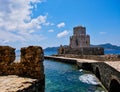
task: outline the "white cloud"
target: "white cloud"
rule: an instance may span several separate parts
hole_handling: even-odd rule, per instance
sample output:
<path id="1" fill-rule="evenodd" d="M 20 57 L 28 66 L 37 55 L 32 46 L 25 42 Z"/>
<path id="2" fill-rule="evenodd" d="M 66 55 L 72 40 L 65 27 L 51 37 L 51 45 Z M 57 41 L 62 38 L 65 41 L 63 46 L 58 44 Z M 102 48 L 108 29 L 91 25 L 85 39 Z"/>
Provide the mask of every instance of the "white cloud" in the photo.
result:
<path id="1" fill-rule="evenodd" d="M 55 32 L 53 31 L 55 30 L 52 29 L 48 30 L 48 32 Z"/>
<path id="2" fill-rule="evenodd" d="M 9 42 L 7 41 L 11 42 L 9 41 L 14 42 L 19 40 L 20 41 L 25 41 L 24 37 L 23 37 L 19 35 L 14 34 L 10 32 L 2 31 L 0 29 L 0 39 L 4 41 L 5 42 Z"/>
<path id="3" fill-rule="evenodd" d="M 57 37 L 60 38 L 68 35 L 70 33 L 66 30 L 65 30 L 62 32 L 57 34 Z"/>
<path id="4" fill-rule="evenodd" d="M 35 32 L 35 30 L 30 30 L 29 33 L 31 34 Z"/>
<path id="5" fill-rule="evenodd" d="M 100 32 L 101 35 L 106 34 L 106 32 Z"/>
<path id="6" fill-rule="evenodd" d="M 45 37 L 38 36 L 41 34 L 35 34 L 33 36 L 33 33 L 36 33 L 35 32 L 40 30 L 42 26 L 43 25 L 47 24 L 46 19 L 47 21 L 47 14 L 43 16 L 44 15 L 39 15 L 39 16 L 33 19 L 32 17 L 31 19 L 31 15 L 33 15 L 32 9 L 37 7 L 36 4 L 42 2 L 42 0 L 0 0 L 0 42 L 6 43 L 15 42 L 26 42 L 30 40 L 35 41 L 37 40 L 38 41 L 44 38 Z"/>
<path id="7" fill-rule="evenodd" d="M 56 25 L 58 26 L 56 27 L 61 28 L 65 26 L 65 24 L 66 23 L 62 22 Z"/>

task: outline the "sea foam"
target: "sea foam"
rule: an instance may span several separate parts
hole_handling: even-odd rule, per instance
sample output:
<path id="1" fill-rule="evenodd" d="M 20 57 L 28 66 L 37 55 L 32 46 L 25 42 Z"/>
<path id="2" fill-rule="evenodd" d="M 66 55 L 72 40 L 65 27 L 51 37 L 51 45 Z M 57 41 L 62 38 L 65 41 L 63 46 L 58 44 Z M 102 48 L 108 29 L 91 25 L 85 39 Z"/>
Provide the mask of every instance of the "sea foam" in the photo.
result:
<path id="1" fill-rule="evenodd" d="M 96 85 L 100 85 L 100 81 L 97 79 L 95 75 L 91 74 L 84 74 L 80 76 L 79 79 L 80 81 L 88 84 Z"/>

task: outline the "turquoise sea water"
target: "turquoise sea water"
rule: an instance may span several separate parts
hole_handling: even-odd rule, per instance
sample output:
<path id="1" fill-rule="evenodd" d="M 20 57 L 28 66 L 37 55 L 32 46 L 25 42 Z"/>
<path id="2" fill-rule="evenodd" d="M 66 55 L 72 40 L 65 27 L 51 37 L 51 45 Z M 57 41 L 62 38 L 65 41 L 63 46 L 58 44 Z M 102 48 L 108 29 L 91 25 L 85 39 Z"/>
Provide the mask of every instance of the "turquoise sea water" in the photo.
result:
<path id="1" fill-rule="evenodd" d="M 99 85 L 95 85 L 98 83 L 94 80 L 96 79 L 95 76 L 93 78 L 93 74 L 92 74 L 89 72 L 83 70 L 82 72 L 80 69 L 80 71 L 77 69 L 75 65 L 72 65 L 59 62 L 50 60 L 44 60 L 45 71 L 46 79 L 45 88 L 45 92 L 105 92 L 105 90 Z M 120 54 L 120 50 L 105 50 L 105 54 Z M 47 53 L 47 51 L 43 53 L 46 55 L 48 55 L 57 54 L 57 51 L 48 51 Z"/>
<path id="2" fill-rule="evenodd" d="M 56 61 L 48 60 L 44 60 L 45 74 L 45 92 L 105 92 L 105 90 L 99 85 L 100 83 L 96 77 L 91 73 L 87 71 L 82 70 L 78 70 L 76 66 L 74 65 L 64 63 Z"/>
<path id="3" fill-rule="evenodd" d="M 87 71 L 82 70 L 78 70 L 75 65 L 71 65 L 69 64 L 63 63 L 56 61 L 48 60 L 44 60 L 45 74 L 45 92 L 105 92 L 104 88 L 101 87 L 100 84 L 96 78 L 93 74 Z M 120 54 L 120 50 L 107 50 L 106 49 L 105 54 Z M 49 52 L 45 52 L 44 51 L 45 55 L 50 55 L 58 53 L 55 51 L 51 51 Z M 21 53 L 17 52 L 17 59 L 19 59 L 20 54 Z"/>

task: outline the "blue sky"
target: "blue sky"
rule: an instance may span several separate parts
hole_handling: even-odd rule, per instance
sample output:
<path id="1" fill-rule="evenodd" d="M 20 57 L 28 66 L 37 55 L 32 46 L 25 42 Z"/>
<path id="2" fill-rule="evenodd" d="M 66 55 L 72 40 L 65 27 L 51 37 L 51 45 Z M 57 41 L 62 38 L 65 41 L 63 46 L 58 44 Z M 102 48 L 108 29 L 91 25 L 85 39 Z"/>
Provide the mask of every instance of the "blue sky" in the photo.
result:
<path id="1" fill-rule="evenodd" d="M 18 49 L 22 47 L 28 46 L 31 45 L 38 45 L 43 47 L 43 48 L 55 46 L 59 46 L 60 44 L 67 45 L 69 44 L 69 38 L 73 33 L 73 27 L 78 26 L 78 25 L 85 26 L 87 31 L 87 34 L 89 34 L 91 38 L 91 44 L 98 44 L 111 43 L 115 45 L 119 45 L 120 47 L 120 38 L 119 40 L 120 32 L 120 0 L 0 0 L 0 45 L 9 45 Z"/>

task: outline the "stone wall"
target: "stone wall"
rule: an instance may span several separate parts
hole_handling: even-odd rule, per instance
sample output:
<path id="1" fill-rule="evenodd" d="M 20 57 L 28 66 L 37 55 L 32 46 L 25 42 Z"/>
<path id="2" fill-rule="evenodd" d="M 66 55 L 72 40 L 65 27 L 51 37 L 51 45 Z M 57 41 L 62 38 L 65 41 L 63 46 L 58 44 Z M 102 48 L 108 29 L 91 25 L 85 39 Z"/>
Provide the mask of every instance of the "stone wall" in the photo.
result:
<path id="1" fill-rule="evenodd" d="M 58 49 L 58 53 L 59 55 L 62 54 L 68 54 L 81 55 L 104 55 L 104 48 L 100 47 L 89 47 L 75 48 L 70 48 L 69 46 L 67 47 L 62 47 L 62 46 Z"/>
<path id="2" fill-rule="evenodd" d="M 1 62 L 4 63 L 9 64 L 13 62 L 15 59 L 15 48 L 12 48 L 8 46 L 0 46 L 0 64 Z"/>
<path id="3" fill-rule="evenodd" d="M 100 61 L 120 61 L 120 55 L 84 55 L 70 54 L 60 54 L 58 55 L 53 55 L 56 56 L 61 56 L 71 58 L 85 59 L 95 60 Z"/>
<path id="4" fill-rule="evenodd" d="M 120 84 L 120 72 L 118 72 L 118 71 L 107 64 L 100 62 L 102 63 L 94 63 L 92 64 L 93 68 L 93 71 L 96 75 L 101 81 L 103 84 L 109 91 L 110 92 L 110 88 L 111 82 L 113 79 L 117 81 L 118 83 L 119 84 L 115 86 L 119 86 Z M 116 91 L 116 89 L 113 91 L 112 92 L 120 92 L 118 90 Z M 114 89 L 113 87 L 112 89 Z"/>
<path id="5" fill-rule="evenodd" d="M 21 58 L 19 63 L 16 63 L 14 62 L 15 58 L 15 49 L 11 47 L 7 46 L 1 46 L 0 49 L 0 55 L 1 55 L 0 59 L 1 57 L 0 62 L 0 74 L 1 76 L 6 75 L 17 75 L 25 77 L 29 77 L 31 78 L 38 79 L 39 83 L 40 82 L 39 86 L 40 86 L 39 90 L 40 92 L 44 92 L 45 82 L 44 67 L 43 65 L 44 55 L 42 48 L 38 46 L 30 46 L 25 48 L 21 48 Z"/>
<path id="6" fill-rule="evenodd" d="M 96 76 L 102 83 L 108 91 L 108 92 L 119 92 L 119 90 L 118 90 L 120 87 L 120 72 L 113 68 L 107 64 L 103 62 L 86 63 L 85 61 L 85 63 L 83 62 L 84 63 L 78 62 L 77 63 L 78 67 L 86 70 L 92 71 Z M 114 84 L 112 84 L 113 85 L 115 86 L 113 88 L 112 86 L 111 88 L 111 83 L 114 79 L 115 80 Z M 112 91 L 111 90 L 112 88 Z"/>
<path id="7" fill-rule="evenodd" d="M 42 48 L 37 46 L 33 47 L 34 46 L 30 46 L 27 48 L 21 48 L 21 61 L 20 59 L 22 66 L 23 64 L 24 70 L 24 72 L 28 74 L 26 75 L 28 75 L 35 78 L 40 79 L 44 79 L 44 74 L 43 76 L 44 72 L 44 69 L 43 64 L 44 56 Z"/>
<path id="8" fill-rule="evenodd" d="M 73 35 L 80 35 L 78 34 L 86 35 L 86 28 L 81 26 L 76 26 L 78 27 L 74 27 L 73 30 Z"/>
<path id="9" fill-rule="evenodd" d="M 97 75 L 100 78 L 101 81 L 107 89 L 109 89 L 109 85 L 111 80 L 112 80 L 112 76 L 116 76 L 117 77 L 120 78 L 119 72 L 114 69 L 108 65 L 104 63 L 94 63 L 94 64 L 92 64 L 93 65 L 93 72 L 96 74 L 98 73 L 98 75 Z M 99 76 L 98 75 L 99 75 Z M 120 80 L 120 79 L 119 79 Z"/>
<path id="10" fill-rule="evenodd" d="M 74 27 L 73 30 L 73 36 L 70 37 L 70 45 L 68 45 L 72 48 L 76 48 L 85 47 L 89 47 L 90 45 L 90 36 L 88 35 L 86 35 L 86 28 L 81 26 L 76 26 L 78 27 Z"/>
<path id="11" fill-rule="evenodd" d="M 77 62 L 78 68 L 82 69 L 80 68 L 93 72 L 96 76 L 102 83 L 108 91 L 109 92 L 119 92 L 120 86 L 120 72 L 114 68 L 103 62 L 91 62 L 93 63 L 85 62 Z"/>

